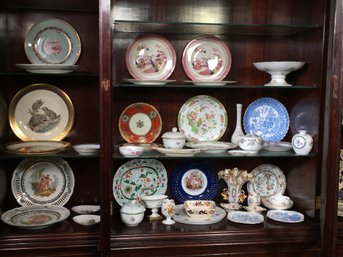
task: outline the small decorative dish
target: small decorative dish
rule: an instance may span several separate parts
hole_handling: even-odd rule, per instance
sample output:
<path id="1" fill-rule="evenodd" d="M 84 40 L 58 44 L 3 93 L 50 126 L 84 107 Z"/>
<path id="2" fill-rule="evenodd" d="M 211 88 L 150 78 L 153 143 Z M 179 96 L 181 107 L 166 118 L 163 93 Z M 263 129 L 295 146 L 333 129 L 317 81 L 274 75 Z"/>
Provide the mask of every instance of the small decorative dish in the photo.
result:
<path id="1" fill-rule="evenodd" d="M 271 210 L 267 212 L 267 217 L 273 220 L 281 222 L 290 223 L 299 223 L 304 221 L 304 215 L 301 213 L 295 211 L 285 210 Z"/>
<path id="2" fill-rule="evenodd" d="M 246 206 L 243 206 L 243 208 L 249 212 L 253 212 L 260 213 L 267 210 L 267 209 L 262 207 L 258 205 L 250 205 Z"/>
<path id="3" fill-rule="evenodd" d="M 144 150 L 144 146 L 136 145 L 130 145 L 127 144 L 119 146 L 119 150 L 120 154 L 126 157 L 137 157 L 143 154 Z"/>
<path id="4" fill-rule="evenodd" d="M 97 154 L 99 152 L 100 146 L 99 144 L 77 144 L 72 146 L 75 151 L 82 155 L 90 155 Z"/>
<path id="5" fill-rule="evenodd" d="M 90 214 L 98 212 L 100 209 L 100 205 L 77 205 L 79 206 L 75 206 L 71 208 L 72 211 L 78 214 Z"/>
<path id="6" fill-rule="evenodd" d="M 239 156 L 254 155 L 256 154 L 256 151 L 239 150 L 229 150 L 228 152 L 230 155 Z"/>
<path id="7" fill-rule="evenodd" d="M 236 223 L 249 224 L 258 224 L 264 222 L 264 216 L 258 213 L 251 212 L 237 211 L 231 211 L 233 212 L 229 212 L 227 218 L 231 221 Z"/>
<path id="8" fill-rule="evenodd" d="M 185 146 L 190 148 L 197 149 L 201 148 L 202 149 L 206 149 L 205 152 L 208 153 L 222 153 L 229 149 L 231 149 L 237 147 L 237 145 L 229 142 L 219 141 L 205 141 L 201 142 L 187 142 L 185 145 Z"/>
<path id="9" fill-rule="evenodd" d="M 289 151 L 292 150 L 292 146 L 291 142 L 280 141 L 280 142 L 275 141 L 271 141 L 269 142 L 264 142 L 263 147 L 264 150 L 272 151 L 277 152 Z"/>
<path id="10" fill-rule="evenodd" d="M 34 141 L 22 141 L 9 143 L 2 146 L 1 145 L 1 149 L 5 152 L 11 153 L 14 154 L 28 154 L 33 155 L 48 154 L 60 152 L 66 150 L 72 145 L 68 142 L 62 141 L 40 140 L 36 140 Z"/>
<path id="11" fill-rule="evenodd" d="M 214 201 L 204 200 L 188 200 L 184 202 L 184 207 L 187 214 L 190 218 L 195 218 L 205 219 L 210 217 L 214 215 L 216 207 L 216 203 Z"/>
<path id="12" fill-rule="evenodd" d="M 280 210 L 289 209 L 293 206 L 293 202 L 288 196 L 280 195 L 273 195 L 273 196 L 262 198 L 261 198 L 263 205 L 269 209 L 275 209 Z"/>
<path id="13" fill-rule="evenodd" d="M 73 221 L 80 225 L 85 226 L 91 226 L 96 224 L 100 222 L 100 215 L 91 215 L 87 214 L 89 215 L 78 215 L 73 217 Z"/>
<path id="14" fill-rule="evenodd" d="M 196 149 L 186 149 L 188 148 L 181 149 L 177 149 L 158 147 L 151 148 L 167 156 L 176 157 L 189 157 L 194 156 L 194 155 L 204 151 L 206 149 L 200 149 L 202 148 Z"/>

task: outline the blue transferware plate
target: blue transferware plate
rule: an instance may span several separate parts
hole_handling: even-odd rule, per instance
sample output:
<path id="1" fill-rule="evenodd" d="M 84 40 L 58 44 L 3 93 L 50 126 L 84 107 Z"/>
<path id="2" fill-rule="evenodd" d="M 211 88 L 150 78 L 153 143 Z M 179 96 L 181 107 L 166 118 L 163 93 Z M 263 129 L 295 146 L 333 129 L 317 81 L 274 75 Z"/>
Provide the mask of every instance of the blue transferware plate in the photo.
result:
<path id="1" fill-rule="evenodd" d="M 267 217 L 273 220 L 281 222 L 290 223 L 296 223 L 303 222 L 304 220 L 304 215 L 301 213 L 295 211 L 287 210 L 271 210 L 266 213 Z"/>
<path id="2" fill-rule="evenodd" d="M 275 99 L 267 97 L 258 99 L 249 105 L 244 113 L 243 122 L 244 129 L 246 133 L 252 133 L 263 138 L 264 141 L 279 141 L 283 139 L 287 133 L 289 128 L 289 115 L 287 110 L 282 103 Z"/>
<path id="3" fill-rule="evenodd" d="M 204 161 L 198 161 L 194 162 L 184 161 L 177 166 L 173 172 L 171 176 L 170 183 L 171 191 L 173 195 L 176 202 L 181 203 L 187 200 L 213 200 L 216 196 L 219 190 L 219 180 L 217 174 L 215 170 L 208 162 Z"/>

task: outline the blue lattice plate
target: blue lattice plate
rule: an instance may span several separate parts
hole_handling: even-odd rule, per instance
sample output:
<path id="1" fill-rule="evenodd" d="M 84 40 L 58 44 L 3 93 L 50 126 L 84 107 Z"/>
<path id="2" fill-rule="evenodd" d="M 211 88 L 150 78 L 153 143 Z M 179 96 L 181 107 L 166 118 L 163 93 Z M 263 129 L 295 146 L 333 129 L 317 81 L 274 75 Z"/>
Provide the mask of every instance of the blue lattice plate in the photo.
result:
<path id="1" fill-rule="evenodd" d="M 246 110 L 243 119 L 243 123 L 244 129 L 246 133 L 253 133 L 258 136 L 262 137 L 264 141 L 279 141 L 283 139 L 287 133 L 289 128 L 289 115 L 287 110 L 283 104 L 277 100 L 268 97 L 258 99 L 249 105 Z"/>
<path id="2" fill-rule="evenodd" d="M 170 181 L 170 188 L 176 202 L 181 203 L 187 200 L 213 200 L 216 196 L 219 190 L 219 180 L 217 174 L 215 170 L 208 162 L 204 161 L 201 162 L 197 161 L 192 162 L 186 161 L 179 164 L 175 169 L 172 174 Z"/>

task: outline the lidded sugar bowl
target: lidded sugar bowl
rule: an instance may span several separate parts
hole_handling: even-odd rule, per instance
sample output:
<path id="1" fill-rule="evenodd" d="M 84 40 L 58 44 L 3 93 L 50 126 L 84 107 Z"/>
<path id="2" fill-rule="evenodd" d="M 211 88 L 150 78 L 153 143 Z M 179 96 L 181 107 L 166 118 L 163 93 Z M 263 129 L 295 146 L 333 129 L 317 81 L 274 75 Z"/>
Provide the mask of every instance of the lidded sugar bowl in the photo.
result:
<path id="1" fill-rule="evenodd" d="M 141 223 L 144 217 L 144 214 L 146 210 L 144 206 L 137 201 L 135 200 L 133 200 L 128 203 L 125 204 L 120 210 L 120 215 L 123 222 L 128 226 L 136 226 L 140 223 Z"/>
<path id="2" fill-rule="evenodd" d="M 241 149 L 247 151 L 253 152 L 257 152 L 262 149 L 263 145 L 263 139 L 260 137 L 252 133 L 249 134 L 239 137 L 238 144 Z"/>

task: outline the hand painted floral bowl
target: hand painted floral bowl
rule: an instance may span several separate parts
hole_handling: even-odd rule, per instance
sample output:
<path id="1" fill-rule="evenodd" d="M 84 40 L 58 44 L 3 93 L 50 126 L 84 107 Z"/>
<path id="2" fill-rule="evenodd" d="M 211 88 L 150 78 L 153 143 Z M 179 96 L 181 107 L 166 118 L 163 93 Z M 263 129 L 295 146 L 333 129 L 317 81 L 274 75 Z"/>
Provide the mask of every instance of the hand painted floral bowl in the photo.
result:
<path id="1" fill-rule="evenodd" d="M 293 206 L 293 202 L 288 196 L 280 195 L 272 195 L 274 196 L 266 197 L 261 199 L 264 206 L 268 208 L 269 209 L 275 209 L 280 210 L 289 209 Z"/>
<path id="2" fill-rule="evenodd" d="M 136 145 L 131 145 L 125 144 L 127 145 L 123 145 L 119 146 L 119 150 L 120 154 L 121 154 L 126 157 L 137 157 L 143 154 L 144 148 L 144 146 Z"/>
<path id="3" fill-rule="evenodd" d="M 216 205 L 214 201 L 204 200 L 188 200 L 184 202 L 184 207 L 187 214 L 190 218 L 198 218 L 205 219 L 210 217 L 214 215 L 216 207 Z"/>

